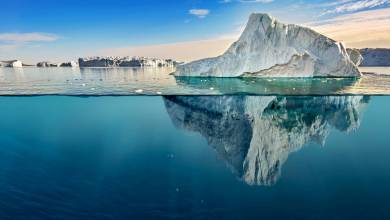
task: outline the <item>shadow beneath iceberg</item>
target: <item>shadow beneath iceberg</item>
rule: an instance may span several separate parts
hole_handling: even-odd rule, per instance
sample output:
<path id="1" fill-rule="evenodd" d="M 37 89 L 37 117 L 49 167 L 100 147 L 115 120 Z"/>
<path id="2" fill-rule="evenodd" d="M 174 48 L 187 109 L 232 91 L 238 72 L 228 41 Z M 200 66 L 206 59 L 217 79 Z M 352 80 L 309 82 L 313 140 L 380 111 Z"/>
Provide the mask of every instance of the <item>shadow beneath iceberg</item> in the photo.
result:
<path id="1" fill-rule="evenodd" d="M 349 132 L 359 127 L 363 109 L 368 105 L 370 98 L 366 96 L 312 96 L 308 97 L 294 96 L 165 96 L 164 100 L 167 111 L 173 123 L 178 128 L 200 133 L 217 152 L 220 157 L 224 160 L 235 174 L 249 185 L 258 185 L 269 186 L 275 184 L 280 176 L 282 167 L 288 158 L 289 154 L 298 150 L 308 143 L 317 143 L 323 145 L 331 129 L 336 129 L 343 132 Z"/>

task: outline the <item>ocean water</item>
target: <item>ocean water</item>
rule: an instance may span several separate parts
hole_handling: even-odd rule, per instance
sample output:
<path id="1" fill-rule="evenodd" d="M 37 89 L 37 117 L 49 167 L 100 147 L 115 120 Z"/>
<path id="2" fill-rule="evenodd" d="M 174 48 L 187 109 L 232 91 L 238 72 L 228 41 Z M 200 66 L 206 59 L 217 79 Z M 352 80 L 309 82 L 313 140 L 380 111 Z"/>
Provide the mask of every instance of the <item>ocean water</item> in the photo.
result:
<path id="1" fill-rule="evenodd" d="M 40 219 L 259 219 L 390 219 L 390 148 L 389 123 L 390 96 L 238 96 L 78 96 L 32 96 L 0 97 L 0 220 Z"/>
<path id="2" fill-rule="evenodd" d="M 0 68 L 0 220 L 32 220 L 61 219 L 67 220 L 144 219 L 331 219 L 390 219 L 390 137 L 388 133 L 390 101 L 390 91 L 390 68 L 386 67 L 362 68 L 365 76 L 351 79 L 333 78 L 296 79 L 276 78 L 257 79 L 245 78 L 185 78 L 171 76 L 172 68 L 14 68 Z"/>
<path id="3" fill-rule="evenodd" d="M 173 72 L 174 68 L 35 68 L 0 68 L 0 95 L 116 95 L 239 95 L 320 95 L 381 95 L 385 94 L 390 95 L 390 67 L 361 68 L 366 73 L 363 77 L 354 79 L 328 78 L 296 78 L 268 78 L 264 79 L 232 78 L 209 78 L 175 77 L 169 74 Z"/>

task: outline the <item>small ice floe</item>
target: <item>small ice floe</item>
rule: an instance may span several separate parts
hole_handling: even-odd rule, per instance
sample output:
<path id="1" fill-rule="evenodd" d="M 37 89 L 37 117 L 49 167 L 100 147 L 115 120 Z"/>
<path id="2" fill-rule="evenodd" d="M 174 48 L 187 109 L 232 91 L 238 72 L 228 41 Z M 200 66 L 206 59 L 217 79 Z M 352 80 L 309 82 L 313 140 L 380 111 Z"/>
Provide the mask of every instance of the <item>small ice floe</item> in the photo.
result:
<path id="1" fill-rule="evenodd" d="M 85 87 L 87 85 L 84 83 L 80 85 L 84 86 L 82 87 Z"/>
<path id="2" fill-rule="evenodd" d="M 297 89 L 295 88 L 291 88 L 295 91 Z"/>
<path id="3" fill-rule="evenodd" d="M 215 89 L 212 87 L 208 89 L 213 90 Z"/>
<path id="4" fill-rule="evenodd" d="M 96 90 L 94 89 L 96 88 L 91 88 L 92 91 Z"/>
<path id="5" fill-rule="evenodd" d="M 156 92 L 156 94 L 161 95 L 162 93 L 163 92 L 158 92 L 160 91 Z"/>
<path id="6" fill-rule="evenodd" d="M 144 91 L 141 89 L 139 89 L 134 91 L 137 93 L 142 93 Z"/>

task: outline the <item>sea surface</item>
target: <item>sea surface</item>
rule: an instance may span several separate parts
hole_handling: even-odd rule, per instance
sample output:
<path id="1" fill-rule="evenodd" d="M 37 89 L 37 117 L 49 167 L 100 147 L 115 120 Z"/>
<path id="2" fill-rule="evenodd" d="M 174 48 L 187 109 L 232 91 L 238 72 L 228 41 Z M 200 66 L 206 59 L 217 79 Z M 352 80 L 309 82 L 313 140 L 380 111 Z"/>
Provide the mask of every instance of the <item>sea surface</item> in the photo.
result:
<path id="1" fill-rule="evenodd" d="M 184 82 L 168 75 L 169 71 L 155 71 L 156 76 L 150 76 L 152 70 L 132 69 L 92 69 L 50 68 L 46 69 L 26 68 L 17 76 L 17 69 L 0 69 L 0 118 L 0 220 L 31 220 L 182 219 L 278 219 L 320 220 L 339 219 L 390 219 L 390 145 L 389 124 L 390 96 L 375 91 L 384 91 L 387 87 L 384 74 L 369 74 L 361 79 L 373 77 L 383 83 L 362 87 L 338 84 L 345 79 L 318 79 L 307 83 L 296 79 L 281 79 L 250 82 L 240 78 L 230 82 L 219 79 L 188 79 Z M 273 92 L 257 93 L 264 85 Z M 288 94 L 298 89 L 299 93 Z"/>
<path id="2" fill-rule="evenodd" d="M 175 77 L 169 74 L 174 72 L 174 68 L 42 68 L 29 67 L 25 68 L 0 68 L 0 95 L 117 95 L 238 95 L 310 95 L 381 95 L 385 94 L 390 95 L 390 67 L 379 67 L 361 68 L 365 73 L 363 77 L 350 79 L 346 78 L 250 78 L 218 78 L 186 77 Z"/>

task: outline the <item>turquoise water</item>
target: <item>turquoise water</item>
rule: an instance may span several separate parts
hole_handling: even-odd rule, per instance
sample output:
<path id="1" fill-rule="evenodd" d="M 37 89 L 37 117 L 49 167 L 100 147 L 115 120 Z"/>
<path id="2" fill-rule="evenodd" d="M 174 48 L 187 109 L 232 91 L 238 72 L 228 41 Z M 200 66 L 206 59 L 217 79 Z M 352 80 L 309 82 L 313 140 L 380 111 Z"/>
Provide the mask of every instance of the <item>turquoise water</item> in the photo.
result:
<path id="1" fill-rule="evenodd" d="M 40 96 L 36 97 L 0 97 L 0 220 L 17 219 L 389 219 L 390 175 L 390 138 L 388 134 L 390 97 L 364 96 L 174 96 L 93 97 Z"/>
<path id="2" fill-rule="evenodd" d="M 390 95 L 390 68 L 386 67 L 369 68 L 361 69 L 367 73 L 362 78 L 356 79 L 326 78 L 267 78 L 263 79 L 237 78 L 177 78 L 168 74 L 173 72 L 174 68 L 41 68 L 28 67 L 24 68 L 0 68 L 0 95 L 240 95 L 354 95 Z"/>

